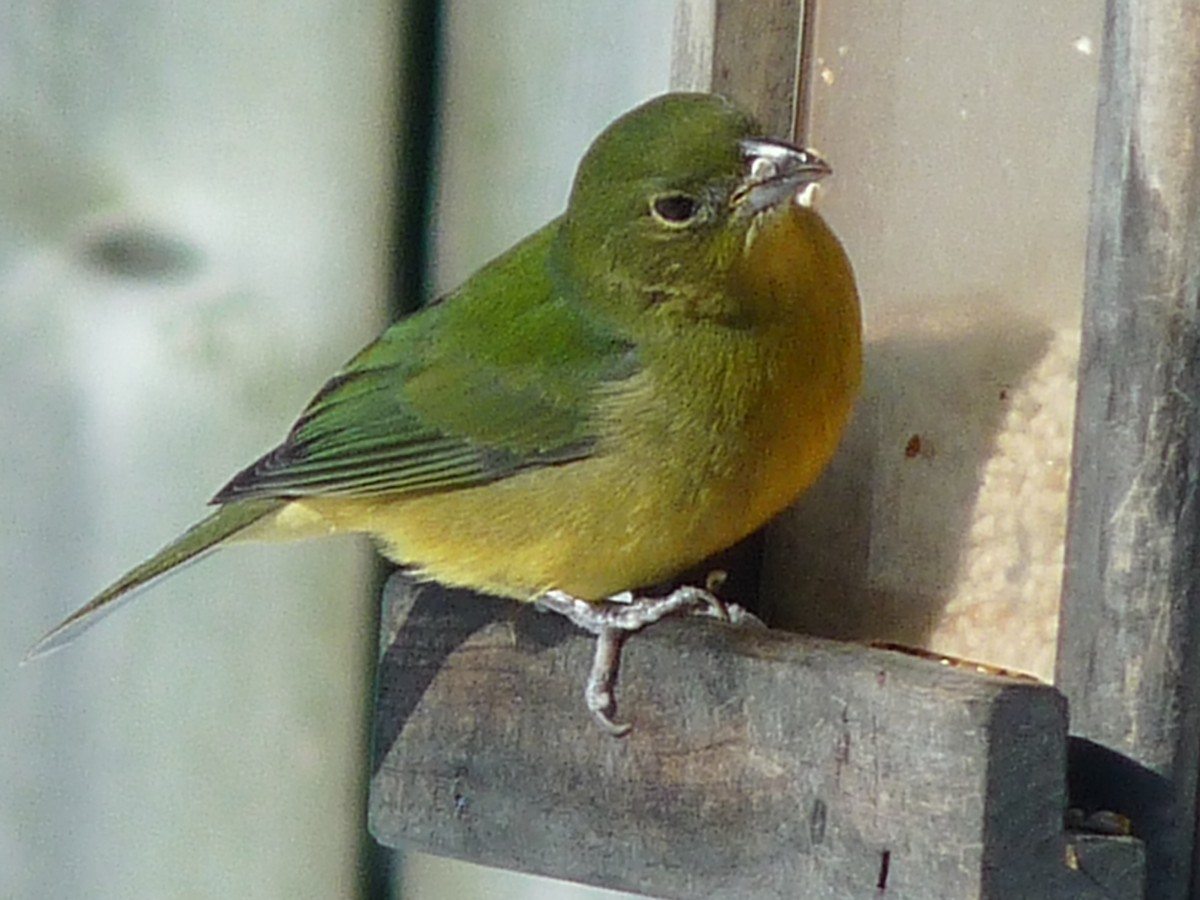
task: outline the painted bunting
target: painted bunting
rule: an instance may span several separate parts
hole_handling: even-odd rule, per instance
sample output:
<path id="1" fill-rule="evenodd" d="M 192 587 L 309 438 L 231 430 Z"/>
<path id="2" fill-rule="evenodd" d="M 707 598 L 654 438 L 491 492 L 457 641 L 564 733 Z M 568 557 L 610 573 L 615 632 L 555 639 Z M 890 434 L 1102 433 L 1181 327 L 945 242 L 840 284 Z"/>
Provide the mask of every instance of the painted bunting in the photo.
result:
<path id="1" fill-rule="evenodd" d="M 861 381 L 860 313 L 852 271 L 842 246 L 807 200 L 830 168 L 813 153 L 764 137 L 750 117 L 724 98 L 698 93 L 659 96 L 616 120 L 592 144 L 578 168 L 566 212 L 478 271 L 456 290 L 392 325 L 321 388 L 281 444 L 236 475 L 214 497 L 217 510 L 105 590 L 44 637 L 30 655 L 59 647 L 136 588 L 227 540 L 355 532 L 372 535 L 385 555 L 432 580 L 544 605 L 599 635 L 586 695 L 588 706 L 604 725 L 619 734 L 611 691 L 622 635 L 670 613 L 689 610 L 728 619 L 730 609 L 706 591 L 688 586 L 661 598 L 634 598 L 628 590 L 667 579 L 756 530 L 814 482 L 836 448 Z"/>

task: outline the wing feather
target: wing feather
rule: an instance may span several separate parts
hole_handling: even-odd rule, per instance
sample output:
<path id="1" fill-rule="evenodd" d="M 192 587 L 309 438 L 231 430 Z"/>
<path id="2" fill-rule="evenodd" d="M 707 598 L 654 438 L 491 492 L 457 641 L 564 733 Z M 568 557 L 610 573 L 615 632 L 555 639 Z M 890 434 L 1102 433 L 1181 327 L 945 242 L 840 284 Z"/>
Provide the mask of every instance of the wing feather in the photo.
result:
<path id="1" fill-rule="evenodd" d="M 480 272 L 453 295 L 396 323 L 352 360 L 319 391 L 281 444 L 237 475 L 213 498 L 216 503 L 253 497 L 360 496 L 452 490 L 488 483 L 534 467 L 566 464 L 595 453 L 598 437 L 593 411 L 598 392 L 632 375 L 638 368 L 633 346 L 597 322 L 550 275 L 549 254 L 557 223 L 552 223 Z"/>

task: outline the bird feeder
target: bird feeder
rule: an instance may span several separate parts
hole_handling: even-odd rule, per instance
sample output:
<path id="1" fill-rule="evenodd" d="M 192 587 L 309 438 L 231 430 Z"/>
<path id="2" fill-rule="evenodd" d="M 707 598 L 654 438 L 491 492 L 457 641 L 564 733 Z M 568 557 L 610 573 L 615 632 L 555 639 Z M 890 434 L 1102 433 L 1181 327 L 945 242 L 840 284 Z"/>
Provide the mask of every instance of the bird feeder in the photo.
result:
<path id="1" fill-rule="evenodd" d="M 840 3 L 679 0 L 674 41 L 673 88 L 725 92 L 756 112 L 770 131 L 816 147 L 837 173 L 821 207 L 854 258 L 866 312 L 867 386 L 850 435 L 829 473 L 766 537 L 761 592 L 769 633 L 665 622 L 627 645 L 621 692 L 635 730 L 619 742 L 596 733 L 576 697 L 591 647 L 566 624 L 394 579 L 387 592 L 371 803 L 371 829 L 383 843 L 662 897 L 870 897 L 1185 898 L 1191 895 L 1200 729 L 1198 627 L 1200 412 L 1200 208 L 1196 149 L 1200 111 L 1200 12 L 1183 0 L 1068 0 L 1048 6 L 948 2 Z M 934 659 L 865 644 L 907 645 Z"/>

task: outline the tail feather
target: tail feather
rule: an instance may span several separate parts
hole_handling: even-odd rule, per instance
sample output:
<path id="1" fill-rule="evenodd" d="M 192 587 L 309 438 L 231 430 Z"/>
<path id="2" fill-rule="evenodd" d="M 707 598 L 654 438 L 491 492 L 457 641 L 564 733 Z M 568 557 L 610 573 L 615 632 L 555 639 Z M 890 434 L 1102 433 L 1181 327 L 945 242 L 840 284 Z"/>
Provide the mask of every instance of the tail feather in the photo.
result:
<path id="1" fill-rule="evenodd" d="M 273 498 L 236 502 L 223 506 L 193 526 L 149 559 L 128 572 L 42 637 L 27 653 L 25 662 L 50 652 L 70 642 L 106 615 L 134 596 L 136 590 L 170 571 L 215 549 L 224 541 L 282 507 L 286 501 Z"/>

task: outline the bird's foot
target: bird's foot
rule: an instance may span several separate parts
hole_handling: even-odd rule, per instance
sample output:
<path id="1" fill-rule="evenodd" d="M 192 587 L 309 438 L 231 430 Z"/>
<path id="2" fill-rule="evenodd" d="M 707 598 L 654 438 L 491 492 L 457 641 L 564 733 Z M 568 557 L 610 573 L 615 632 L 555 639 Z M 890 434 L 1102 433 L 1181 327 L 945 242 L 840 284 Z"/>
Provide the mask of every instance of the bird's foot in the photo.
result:
<path id="1" fill-rule="evenodd" d="M 629 723 L 619 723 L 613 718 L 616 710 L 615 687 L 623 642 L 629 632 L 611 627 L 596 631 L 596 643 L 592 664 L 585 688 L 585 700 L 587 707 L 601 727 L 615 738 L 628 734 L 632 727 Z"/>
<path id="2" fill-rule="evenodd" d="M 582 600 L 560 591 L 550 591 L 537 598 L 536 603 L 539 607 L 565 616 L 582 629 L 597 635 L 609 629 L 625 632 L 637 631 L 668 616 L 684 613 L 709 617 L 731 622 L 730 606 L 705 589 L 684 585 L 665 597 L 635 597 L 629 592 L 623 592 L 598 602 Z"/>
<path id="3" fill-rule="evenodd" d="M 599 602 L 585 601 L 560 591 L 549 591 L 534 600 L 539 608 L 563 615 L 579 627 L 597 637 L 596 648 L 585 690 L 585 703 L 603 729 L 616 736 L 627 734 L 632 726 L 616 722 L 613 717 L 616 709 L 615 692 L 622 645 L 626 636 L 668 616 L 685 614 L 712 618 L 738 625 L 762 625 L 761 621 L 740 606 L 723 602 L 710 591 L 692 586 L 681 586 L 662 598 L 636 597 L 627 591 Z"/>

